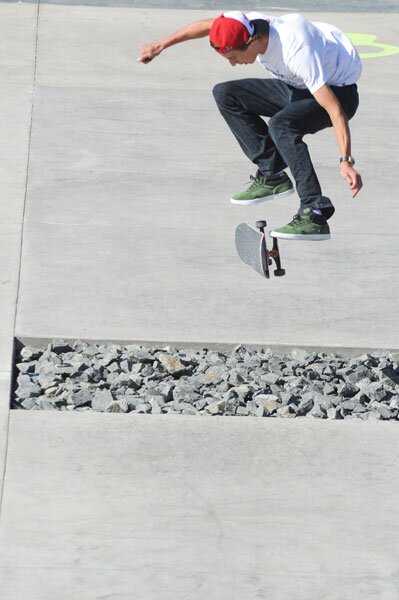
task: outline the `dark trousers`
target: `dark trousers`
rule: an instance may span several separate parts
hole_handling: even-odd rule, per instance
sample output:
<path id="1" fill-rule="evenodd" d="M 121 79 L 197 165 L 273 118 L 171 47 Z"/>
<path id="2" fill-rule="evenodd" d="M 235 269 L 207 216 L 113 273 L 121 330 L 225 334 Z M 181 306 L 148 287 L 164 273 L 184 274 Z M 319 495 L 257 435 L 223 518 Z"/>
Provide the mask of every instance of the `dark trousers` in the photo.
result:
<path id="1" fill-rule="evenodd" d="M 255 164 L 263 175 L 273 175 L 289 167 L 296 183 L 296 189 L 301 201 L 301 209 L 310 206 L 321 209 L 327 219 L 335 211 L 330 199 L 322 195 L 321 188 L 309 154 L 308 148 L 303 139 L 304 135 L 313 133 L 332 126 L 328 113 L 320 106 L 309 91 L 295 88 L 279 80 L 251 78 L 221 83 L 216 85 L 213 90 L 214 97 L 221 113 L 247 157 Z M 359 103 L 357 86 L 355 84 L 342 87 L 331 86 L 349 120 L 355 113 Z M 268 123 L 261 117 L 269 117 Z"/>

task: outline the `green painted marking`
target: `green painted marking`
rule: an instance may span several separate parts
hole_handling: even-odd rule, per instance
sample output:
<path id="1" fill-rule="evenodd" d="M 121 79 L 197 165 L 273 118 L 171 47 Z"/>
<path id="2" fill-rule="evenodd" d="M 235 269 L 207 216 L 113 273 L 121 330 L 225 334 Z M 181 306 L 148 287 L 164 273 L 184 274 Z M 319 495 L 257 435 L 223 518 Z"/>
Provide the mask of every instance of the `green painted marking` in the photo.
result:
<path id="1" fill-rule="evenodd" d="M 375 42 L 377 36 L 369 34 L 361 33 L 347 33 L 347 35 L 355 47 L 362 46 L 374 47 L 380 49 L 380 50 L 376 52 L 372 52 L 360 53 L 360 57 L 363 59 L 368 58 L 382 57 L 399 53 L 399 46 L 392 45 L 388 44 L 379 43 Z"/>

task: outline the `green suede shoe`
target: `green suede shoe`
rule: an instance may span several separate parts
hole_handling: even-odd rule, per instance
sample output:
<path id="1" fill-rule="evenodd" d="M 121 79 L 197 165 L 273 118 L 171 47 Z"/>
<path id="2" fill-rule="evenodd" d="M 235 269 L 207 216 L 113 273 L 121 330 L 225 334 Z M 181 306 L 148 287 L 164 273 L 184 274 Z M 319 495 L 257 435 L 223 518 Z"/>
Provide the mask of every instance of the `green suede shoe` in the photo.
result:
<path id="1" fill-rule="evenodd" d="M 251 176 L 250 178 L 252 182 L 248 189 L 231 197 L 231 203 L 244 206 L 255 204 L 276 198 L 287 196 L 294 193 L 293 183 L 285 173 L 281 173 L 283 175 L 267 177 L 258 175 L 255 177 Z"/>
<path id="2" fill-rule="evenodd" d="M 317 241 L 326 240 L 331 238 L 330 229 L 326 221 L 316 214 L 316 219 L 318 222 L 315 221 L 315 215 L 311 208 L 304 209 L 302 214 L 297 214 L 289 224 L 280 228 L 272 230 L 270 233 L 271 237 L 284 239 L 305 240 Z"/>

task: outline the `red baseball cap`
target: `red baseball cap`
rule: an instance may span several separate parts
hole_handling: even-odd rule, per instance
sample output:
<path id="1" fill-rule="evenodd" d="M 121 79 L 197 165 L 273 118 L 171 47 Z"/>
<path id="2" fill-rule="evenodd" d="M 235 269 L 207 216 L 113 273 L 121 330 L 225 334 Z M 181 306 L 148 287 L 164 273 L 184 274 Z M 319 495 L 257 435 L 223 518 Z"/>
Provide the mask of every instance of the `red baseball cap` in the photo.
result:
<path id="1" fill-rule="evenodd" d="M 255 30 L 254 24 L 240 11 L 230 11 L 223 14 L 214 21 L 211 27 L 209 35 L 211 46 L 220 53 L 224 54 L 230 51 L 238 48 L 246 44 L 254 34 Z"/>

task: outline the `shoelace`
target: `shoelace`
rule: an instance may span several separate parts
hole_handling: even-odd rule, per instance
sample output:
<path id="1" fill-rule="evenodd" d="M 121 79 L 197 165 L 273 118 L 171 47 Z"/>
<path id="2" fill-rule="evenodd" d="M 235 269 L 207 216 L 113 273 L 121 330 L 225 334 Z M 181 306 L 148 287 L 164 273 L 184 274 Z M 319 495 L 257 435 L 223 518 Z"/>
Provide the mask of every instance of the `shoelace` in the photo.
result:
<path id="1" fill-rule="evenodd" d="M 264 186 L 266 182 L 266 178 L 265 177 L 261 177 L 257 178 L 252 175 L 250 175 L 250 184 L 252 180 L 252 183 L 249 188 L 249 190 L 252 190 L 262 186 L 263 184 Z"/>
<path id="2" fill-rule="evenodd" d="M 299 223 L 303 221 L 301 215 L 297 214 L 295 214 L 291 222 L 290 221 L 290 225 L 293 224 Z"/>

